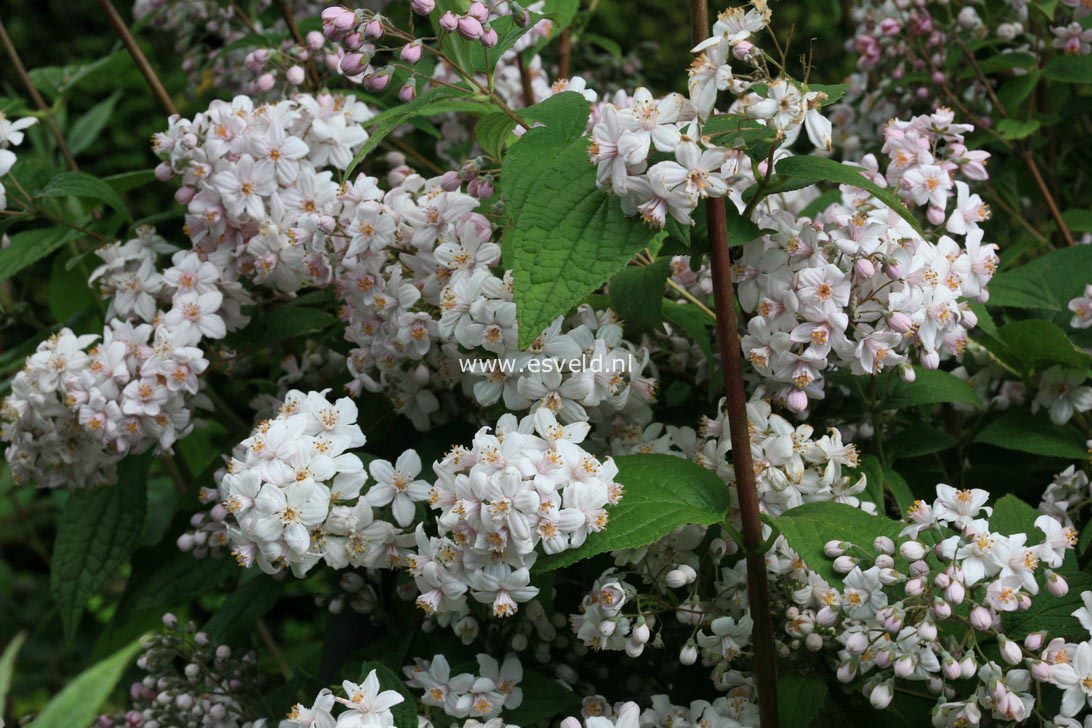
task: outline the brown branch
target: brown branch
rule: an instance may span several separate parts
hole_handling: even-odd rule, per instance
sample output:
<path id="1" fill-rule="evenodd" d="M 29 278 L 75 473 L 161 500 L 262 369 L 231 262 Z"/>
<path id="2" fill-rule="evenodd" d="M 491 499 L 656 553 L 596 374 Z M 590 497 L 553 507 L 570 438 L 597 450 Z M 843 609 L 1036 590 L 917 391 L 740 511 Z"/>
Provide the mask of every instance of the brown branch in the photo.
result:
<path id="1" fill-rule="evenodd" d="M 570 72 L 572 45 L 571 28 L 567 28 L 562 31 L 559 41 L 559 56 L 558 77 L 562 79 L 568 79 Z"/>
<path id="2" fill-rule="evenodd" d="M 317 72 L 312 61 L 311 52 L 308 48 L 298 26 L 288 0 L 280 0 L 279 4 L 282 15 L 295 42 L 305 50 L 308 54 L 305 64 L 309 79 L 312 83 L 313 89 L 316 93 L 321 89 L 321 82 Z"/>
<path id="3" fill-rule="evenodd" d="M 717 337 L 726 399 L 732 452 L 732 463 L 739 506 L 746 563 L 749 607 L 753 621 L 753 665 L 761 725 L 765 728 L 777 728 L 779 722 L 776 689 L 775 647 L 758 494 L 752 457 L 741 349 L 732 282 L 725 204 L 723 198 L 708 198 L 706 206 Z M 709 22 L 707 0 L 691 0 L 691 24 L 692 42 L 696 45 L 708 35 Z"/>
<path id="4" fill-rule="evenodd" d="M 144 77 L 146 82 L 159 104 L 168 115 L 176 115 L 180 113 L 146 57 L 136 42 L 129 29 L 110 0 L 97 0 L 98 4 L 105 14 L 108 21 L 132 57 Z"/>
<path id="5" fill-rule="evenodd" d="M 535 104 L 535 96 L 530 73 L 522 53 L 517 53 L 517 60 L 520 76 L 525 108 Z"/>
<path id="6" fill-rule="evenodd" d="M 69 168 L 74 171 L 78 171 L 78 166 L 63 134 L 58 126 L 51 110 L 33 83 L 2 21 L 0 21 L 0 39 L 16 73 L 36 106 L 44 115 L 45 122 L 56 140 Z"/>

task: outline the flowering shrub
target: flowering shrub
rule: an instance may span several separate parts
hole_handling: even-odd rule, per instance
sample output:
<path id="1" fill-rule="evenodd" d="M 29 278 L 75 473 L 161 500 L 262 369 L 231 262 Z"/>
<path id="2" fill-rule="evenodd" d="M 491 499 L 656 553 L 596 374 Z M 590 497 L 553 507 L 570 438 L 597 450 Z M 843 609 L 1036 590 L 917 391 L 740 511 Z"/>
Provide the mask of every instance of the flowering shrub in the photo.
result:
<path id="1" fill-rule="evenodd" d="M 137 0 L 131 26 L 107 0 L 95 1 L 126 50 L 88 65 L 25 70 L 18 45 L 0 28 L 18 97 L 0 98 L 0 298 L 5 313 L 0 440 L 4 441 L 5 579 L 25 602 L 7 610 L 0 670 L 0 718 L 38 726 L 288 728 L 771 726 L 775 725 L 1092 726 L 1092 460 L 1092 204 L 1086 190 L 1092 12 L 1079 2 L 855 0 L 809 52 L 766 0 L 722 8 L 691 0 L 686 72 L 602 35 L 620 12 L 608 2 L 421 0 L 332 5 L 276 0 Z M 68 124 L 73 88 L 125 60 L 162 108 L 142 171 L 101 174 L 92 153 L 119 100 L 111 95 Z M 132 33 L 169 45 L 168 59 L 148 60 Z"/>

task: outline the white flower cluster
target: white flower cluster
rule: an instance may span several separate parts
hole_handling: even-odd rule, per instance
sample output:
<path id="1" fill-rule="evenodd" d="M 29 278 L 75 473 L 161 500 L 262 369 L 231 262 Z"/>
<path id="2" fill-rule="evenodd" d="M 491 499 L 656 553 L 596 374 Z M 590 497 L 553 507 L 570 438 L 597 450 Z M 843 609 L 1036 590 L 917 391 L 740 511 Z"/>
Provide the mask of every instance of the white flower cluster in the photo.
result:
<path id="1" fill-rule="evenodd" d="M 583 699 L 582 721 L 575 717 L 566 718 L 561 723 L 562 728 L 619 728 L 668 728 L 672 726 L 701 726 L 711 728 L 758 728 L 758 706 L 753 702 L 754 686 L 749 680 L 732 687 L 726 696 L 719 697 L 712 701 L 694 700 L 687 706 L 674 705 L 666 694 L 651 695 L 650 706 L 642 711 L 638 704 L 633 702 L 611 704 L 599 694 Z"/>
<path id="2" fill-rule="evenodd" d="M 1087 474 L 1075 465 L 1071 465 L 1055 476 L 1044 492 L 1038 508 L 1040 512 L 1053 517 L 1064 526 L 1073 526 L 1073 516 L 1092 500 L 1092 488 Z"/>
<path id="3" fill-rule="evenodd" d="M 161 274 L 156 269 L 157 254 L 173 250 L 150 228 L 142 228 L 135 239 L 101 248 L 95 252 L 106 262 L 90 276 L 110 299 L 107 324 L 102 334 L 77 336 L 65 328 L 41 344 L 12 383 L 12 393 L 2 402 L 3 439 L 9 443 L 6 455 L 16 482 L 36 481 L 41 487 L 84 486 L 111 481 L 113 465 L 128 453 L 141 453 L 152 447 L 169 452 L 174 442 L 192 431 L 192 407 L 200 401 L 198 376 L 210 365 L 201 342 L 224 338 L 228 329 L 246 324 L 239 305 L 250 301 L 234 281 L 223 279 L 217 267 L 188 252 L 176 252 L 173 265 Z"/>
<path id="4" fill-rule="evenodd" d="M 456 447 L 434 466 L 437 478 L 429 503 L 438 511 L 439 535 L 430 538 L 420 525 L 417 530 L 417 551 L 408 561 L 420 594 L 416 603 L 428 614 L 438 614 L 447 622 L 455 622 L 469 614 L 466 598 L 468 590 L 476 601 L 490 605 L 496 617 L 508 617 L 539 592 L 530 583 L 530 570 L 538 555 L 537 546 L 549 555 L 582 545 L 590 533 L 604 530 L 608 521 L 607 505 L 619 502 L 623 487 L 613 481 L 618 469 L 611 458 L 601 461 L 579 446 L 588 433 L 588 424 L 577 423 L 561 426 L 547 408 L 517 421 L 515 415 L 503 415 L 494 432 L 485 427 L 478 432 L 470 449 Z"/>
<path id="5" fill-rule="evenodd" d="M 452 675 L 447 659 L 442 655 L 437 655 L 430 661 L 416 658 L 414 664 L 403 668 L 408 686 L 423 691 L 421 704 L 441 708 L 448 717 L 460 719 L 470 718 L 487 720 L 497 718 L 503 710 L 512 710 L 522 705 L 523 693 L 519 685 L 523 679 L 523 667 L 517 655 L 509 655 L 501 662 L 487 654 L 478 654 L 476 658 L 479 666 L 478 675 L 467 673 Z"/>
<path id="6" fill-rule="evenodd" d="M 391 568 L 402 564 L 406 545 L 412 545 L 412 538 L 388 521 L 377 518 L 373 509 L 393 503 L 394 518 L 400 523 L 404 520 L 399 500 L 405 491 L 427 493 L 426 486 L 378 459 L 371 465 L 378 482 L 364 495 L 360 494 L 368 477 L 361 459 L 349 450 L 364 446 L 366 439 L 357 422 L 357 406 L 347 397 L 330 404 L 325 392 L 289 391 L 277 417 L 261 422 L 237 448 L 216 491 L 202 494 L 206 501 L 219 501 L 201 532 L 183 535 L 179 546 L 189 549 L 211 540 L 215 546 L 230 542 L 239 565 L 249 567 L 256 563 L 266 573 L 277 573 L 287 568 L 300 578 L 321 560 L 335 570 L 348 567 Z M 415 453 L 406 453 L 398 464 L 406 470 L 412 460 L 421 469 Z"/>
<path id="7" fill-rule="evenodd" d="M 11 147 L 19 146 L 25 138 L 23 130 L 35 124 L 38 120 L 32 116 L 16 120 L 9 120 L 4 113 L 0 111 L 0 177 L 7 175 L 17 160 L 15 153 L 11 151 Z M 7 209 L 7 201 L 6 190 L 1 180 L 0 182 L 0 210 Z"/>
<path id="8" fill-rule="evenodd" d="M 390 710 L 406 700 L 397 690 L 382 690 L 375 670 L 371 670 L 362 682 L 358 683 L 346 680 L 341 684 L 345 697 L 336 696 L 333 692 L 325 688 L 319 692 L 310 708 L 298 703 L 292 707 L 286 719 L 280 722 L 280 728 L 370 728 L 394 728 L 394 715 Z M 345 709 L 334 720 L 333 711 L 338 704 Z"/>
<path id="9" fill-rule="evenodd" d="M 1039 534 L 999 532 L 982 517 L 991 515 L 985 490 L 961 490 L 940 484 L 933 504 L 918 500 L 908 512 L 908 524 L 897 538 L 879 536 L 868 546 L 833 540 L 824 546 L 836 572 L 844 575 L 844 589 L 834 588 L 813 572 L 799 582 L 786 630 L 815 651 L 834 645 L 838 650 L 838 678 L 847 683 L 860 679 L 860 688 L 877 708 L 885 708 L 893 698 L 895 679 L 924 682 L 927 690 L 943 699 L 935 714 L 949 720 L 963 719 L 974 726 L 985 713 L 997 720 L 1023 721 L 1031 716 L 1035 698 L 1028 689 L 1032 678 L 1067 688 L 1076 682 L 1069 673 L 1073 647 L 1061 639 L 1045 644 L 1045 632 L 1025 633 L 1023 648 L 1009 636 L 1001 616 L 1029 609 L 1034 600 L 1062 596 L 1069 590 L 1065 579 L 1056 572 L 1077 540 L 1076 531 L 1045 515 L 1034 520 Z M 937 627 L 958 609 L 969 615 L 970 632 L 965 636 L 942 634 Z M 976 639 L 997 639 L 1003 664 L 979 660 Z M 973 678 L 977 673 L 979 688 L 969 699 L 953 700 L 960 693 L 948 682 Z M 1075 715 L 1074 697 L 1066 693 L 1062 710 L 1065 717 Z M 1043 583 L 1052 597 L 1037 596 Z M 1029 669 L 1012 669 L 1024 663 Z"/>

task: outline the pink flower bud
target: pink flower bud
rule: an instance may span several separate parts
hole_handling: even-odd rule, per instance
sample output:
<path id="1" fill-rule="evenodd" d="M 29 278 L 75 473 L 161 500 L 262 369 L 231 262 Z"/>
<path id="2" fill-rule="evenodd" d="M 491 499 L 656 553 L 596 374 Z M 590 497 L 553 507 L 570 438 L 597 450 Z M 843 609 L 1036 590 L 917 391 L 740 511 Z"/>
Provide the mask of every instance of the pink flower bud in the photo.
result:
<path id="1" fill-rule="evenodd" d="M 382 37 L 383 33 L 383 27 L 382 20 L 378 15 L 365 23 L 363 33 L 366 38 L 374 40 Z"/>
<path id="2" fill-rule="evenodd" d="M 981 606 L 977 606 L 972 609 L 970 616 L 970 620 L 973 627 L 979 631 L 985 631 L 992 628 L 994 620 L 991 612 L 988 608 Z"/>
<path id="3" fill-rule="evenodd" d="M 1053 596 L 1058 597 L 1066 595 L 1069 589 L 1067 581 L 1062 576 L 1048 569 L 1046 579 L 1046 588 Z"/>
<path id="4" fill-rule="evenodd" d="M 408 102 L 413 100 L 416 96 L 416 85 L 412 80 L 406 83 L 399 89 L 398 94 L 399 99 L 403 102 Z"/>
<path id="5" fill-rule="evenodd" d="M 790 392 L 786 398 L 786 407 L 791 411 L 796 413 L 803 412 L 807 407 L 808 398 L 806 393 L 800 389 L 795 389 Z"/>
<path id="6" fill-rule="evenodd" d="M 946 588 L 950 585 L 951 581 L 951 577 L 946 573 L 941 573 L 936 575 L 934 579 L 934 585 L 942 589 Z"/>
<path id="7" fill-rule="evenodd" d="M 973 676 L 977 671 L 977 664 L 972 654 L 968 654 L 960 661 L 961 675 L 962 679 L 967 679 Z"/>
<path id="8" fill-rule="evenodd" d="M 744 61 L 750 56 L 754 49 L 754 45 L 750 41 L 744 40 L 735 45 L 732 49 L 732 54 L 737 60 Z"/>
<path id="9" fill-rule="evenodd" d="M 899 572 L 892 568 L 884 568 L 880 570 L 879 578 L 880 582 L 885 585 L 891 585 L 897 583 L 902 580 L 902 576 Z"/>
<path id="10" fill-rule="evenodd" d="M 879 536 L 873 540 L 873 546 L 876 551 L 881 554 L 893 554 L 895 551 L 894 541 L 890 538 L 885 536 Z"/>
<path id="11" fill-rule="evenodd" d="M 415 64 L 422 58 L 422 44 L 418 41 L 404 45 L 399 53 L 402 60 L 410 64 Z"/>
<path id="12" fill-rule="evenodd" d="M 170 165 L 165 162 L 156 165 L 154 172 L 156 179 L 160 181 L 165 181 L 169 180 L 174 176 L 174 172 Z"/>
<path id="13" fill-rule="evenodd" d="M 363 54 L 357 52 L 348 53 L 342 57 L 339 66 L 340 72 L 347 76 L 356 76 L 360 74 L 364 71 L 367 64 L 367 60 Z"/>
<path id="14" fill-rule="evenodd" d="M 904 334 L 910 331 L 913 324 L 910 318 L 901 312 L 893 312 L 886 320 L 889 327 L 894 331 L 898 333 Z"/>
<path id="15" fill-rule="evenodd" d="M 453 12 L 449 11 L 443 14 L 440 19 L 439 24 L 442 30 L 449 32 L 454 31 L 458 28 L 459 23 L 459 19 Z"/>
<path id="16" fill-rule="evenodd" d="M 692 643 L 688 643 L 680 650 L 679 657 L 679 662 L 684 665 L 693 665 L 697 661 L 698 653 L 697 648 Z"/>
<path id="17" fill-rule="evenodd" d="M 858 565 L 858 559 L 845 555 L 843 555 L 836 558 L 833 565 L 835 571 L 841 574 L 847 574 L 852 571 Z"/>
<path id="18" fill-rule="evenodd" d="M 828 627 L 832 626 L 837 622 L 839 615 L 838 611 L 835 610 L 828 606 L 823 606 L 816 615 L 816 622 L 822 627 Z"/>
<path id="19" fill-rule="evenodd" d="M 896 261 L 892 261 L 884 265 L 884 272 L 887 277 L 892 280 L 897 280 L 901 278 L 901 267 Z"/>
<path id="20" fill-rule="evenodd" d="M 918 625 L 918 633 L 921 638 L 929 642 L 936 640 L 938 633 L 936 625 L 933 621 L 927 619 Z"/>
<path id="21" fill-rule="evenodd" d="M 846 641 L 846 649 L 852 654 L 861 654 L 866 651 L 869 645 L 869 641 L 866 635 L 862 632 L 853 632 Z"/>
<path id="22" fill-rule="evenodd" d="M 854 264 L 854 270 L 858 277 L 865 279 L 871 278 L 875 273 L 875 266 L 869 258 L 861 257 L 856 260 Z"/>
<path id="23" fill-rule="evenodd" d="M 908 383 L 913 383 L 916 379 L 916 372 L 913 367 L 902 363 L 898 368 L 898 373 L 901 380 Z"/>
<path id="24" fill-rule="evenodd" d="M 499 35 L 491 26 L 484 29 L 480 39 L 481 43 L 487 48 L 495 47 L 499 41 Z"/>
<path id="25" fill-rule="evenodd" d="M 342 43 L 347 50 L 354 51 L 359 50 L 364 46 L 365 40 L 362 34 L 355 32 L 346 36 Z"/>
<path id="26" fill-rule="evenodd" d="M 844 554 L 846 549 L 851 545 L 843 541 L 835 540 L 830 540 L 824 544 L 824 554 L 829 558 L 836 558 Z"/>
<path id="27" fill-rule="evenodd" d="M 926 555 L 926 549 L 924 545 L 916 541 L 908 541 L 900 544 L 899 551 L 903 558 L 913 562 L 921 560 Z"/>
<path id="28" fill-rule="evenodd" d="M 961 669 L 959 663 L 953 659 L 949 654 L 945 658 L 942 664 L 942 674 L 949 680 L 953 680 L 958 679 L 961 675 Z"/>
<path id="29" fill-rule="evenodd" d="M 837 679 L 841 682 L 847 684 L 853 681 L 856 675 L 856 669 L 852 664 L 847 662 L 840 665 L 837 669 Z"/>
<path id="30" fill-rule="evenodd" d="M 483 33 L 482 23 L 475 18 L 470 16 L 466 16 L 458 19 L 456 30 L 460 36 L 468 40 L 476 40 L 480 39 Z"/>
<path id="31" fill-rule="evenodd" d="M 1024 645 L 1026 649 L 1032 652 L 1036 652 L 1041 649 L 1045 640 L 1046 633 L 1042 631 L 1030 632 L 1025 638 Z"/>
<path id="32" fill-rule="evenodd" d="M 639 657 L 643 652 L 646 644 L 630 640 L 626 642 L 625 649 L 627 656 L 634 658 Z"/>
<path id="33" fill-rule="evenodd" d="M 485 4 L 477 0 L 476 2 L 472 3 L 467 13 L 471 17 L 476 19 L 483 24 L 487 22 L 489 18 L 489 11 Z"/>
<path id="34" fill-rule="evenodd" d="M 566 717 L 560 724 L 561 728 L 582 728 L 582 724 L 577 718 L 573 717 Z"/>
<path id="35" fill-rule="evenodd" d="M 934 206 L 930 206 L 927 211 L 926 217 L 931 224 L 936 225 L 943 223 L 946 217 L 944 209 Z"/>
<path id="36" fill-rule="evenodd" d="M 365 77 L 364 82 L 364 86 L 368 91 L 378 92 L 383 90 L 389 85 L 391 78 L 390 74 L 384 73 L 376 73 Z"/>
<path id="37" fill-rule="evenodd" d="M 672 569 L 665 575 L 665 582 L 669 588 L 676 589 L 686 585 L 687 584 L 686 575 L 677 569 Z"/>
<path id="38" fill-rule="evenodd" d="M 940 599 L 936 599 L 931 610 L 935 618 L 939 620 L 944 620 L 951 616 L 951 607 L 948 602 Z"/>
<path id="39" fill-rule="evenodd" d="M 909 656 L 904 656 L 899 658 L 895 661 L 893 669 L 894 673 L 897 677 L 905 678 L 912 674 L 914 670 L 914 666 L 912 658 Z"/>
<path id="40" fill-rule="evenodd" d="M 939 353 L 936 350 L 923 352 L 920 356 L 919 359 L 923 367 L 930 370 L 934 370 L 938 369 L 940 361 Z"/>
<path id="41" fill-rule="evenodd" d="M 814 632 L 806 636 L 805 641 L 805 645 L 808 650 L 813 652 L 817 652 L 822 649 L 824 642 L 822 636 Z"/>
<path id="42" fill-rule="evenodd" d="M 308 49 L 315 51 L 321 49 L 325 44 L 325 39 L 322 33 L 315 31 L 309 31 L 305 38 L 305 43 Z"/>
<path id="43" fill-rule="evenodd" d="M 411 7 L 414 13 L 423 16 L 429 15 L 435 8 L 435 0 L 412 0 Z"/>
<path id="44" fill-rule="evenodd" d="M 890 683 L 884 682 L 876 686 L 870 693 L 869 698 L 871 705 L 878 710 L 883 710 L 890 704 L 893 698 L 893 690 Z"/>
<path id="45" fill-rule="evenodd" d="M 276 81 L 275 76 L 271 73 L 266 73 L 257 78 L 257 88 L 264 93 L 270 90 L 274 87 Z"/>
<path id="46" fill-rule="evenodd" d="M 1035 661 L 1030 668 L 1030 673 L 1033 679 L 1039 682 L 1052 682 L 1052 666 L 1048 663 L 1041 661 Z"/>
<path id="47" fill-rule="evenodd" d="M 196 189 L 188 186 L 184 186 L 175 191 L 174 198 L 179 204 L 188 205 L 196 195 Z"/>
<path id="48" fill-rule="evenodd" d="M 333 24 L 336 29 L 344 32 L 356 24 L 356 14 L 352 11 L 345 8 L 338 8 L 339 12 L 333 20 Z"/>
<path id="49" fill-rule="evenodd" d="M 1003 658 L 1008 664 L 1013 665 L 1019 664 L 1023 658 L 1021 650 L 1018 644 L 1002 635 L 999 638 L 1001 654 Z"/>
<path id="50" fill-rule="evenodd" d="M 887 669 L 892 665 L 894 658 L 893 650 L 889 648 L 878 651 L 876 658 L 876 665 L 882 669 Z"/>
<path id="51" fill-rule="evenodd" d="M 957 605 L 962 603 L 965 597 L 966 589 L 962 583 L 957 581 L 952 583 L 947 587 L 945 589 L 945 598 L 953 604 Z"/>
<path id="52" fill-rule="evenodd" d="M 305 73 L 303 68 L 298 65 L 294 65 L 287 70 L 286 77 L 289 83 L 296 85 L 302 84 L 305 78 Z"/>

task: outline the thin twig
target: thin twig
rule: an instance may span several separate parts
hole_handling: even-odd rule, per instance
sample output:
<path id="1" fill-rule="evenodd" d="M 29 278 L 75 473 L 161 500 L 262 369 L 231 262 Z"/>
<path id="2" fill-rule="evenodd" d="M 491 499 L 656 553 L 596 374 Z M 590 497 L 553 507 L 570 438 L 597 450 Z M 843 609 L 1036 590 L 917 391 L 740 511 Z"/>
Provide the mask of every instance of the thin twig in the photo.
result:
<path id="1" fill-rule="evenodd" d="M 753 665 L 760 723 L 765 728 L 776 728 L 779 724 L 775 661 L 776 657 L 770 603 L 770 596 L 763 544 L 762 524 L 752 455 L 741 349 L 733 290 L 725 203 L 723 198 L 708 198 L 706 207 L 717 336 L 726 401 L 732 451 L 732 462 L 741 521 L 747 571 L 748 599 L 753 625 L 751 640 L 753 647 Z M 696 46 L 709 34 L 708 0 L 691 0 L 691 40 Z"/>
<path id="2" fill-rule="evenodd" d="M 108 21 L 129 52 L 144 77 L 147 84 L 161 107 L 170 115 L 176 115 L 180 113 L 146 57 L 136 42 L 129 29 L 110 0 L 97 0 Z"/>
<path id="3" fill-rule="evenodd" d="M 54 117 L 53 113 L 33 83 L 1 19 L 0 22 L 0 39 L 17 75 L 35 104 L 44 115 L 45 122 L 56 140 L 69 168 L 74 171 L 78 171 L 79 167 Z"/>
<path id="4" fill-rule="evenodd" d="M 569 78 L 571 61 L 572 45 L 572 37 L 571 28 L 567 28 L 562 31 L 559 41 L 559 55 L 558 76 L 561 80 Z"/>
<path id="5" fill-rule="evenodd" d="M 517 53 L 517 62 L 520 75 L 524 105 L 527 107 L 534 105 L 536 101 L 532 81 L 528 67 L 522 53 Z"/>
<path id="6" fill-rule="evenodd" d="M 305 41 L 296 22 L 293 12 L 288 0 L 280 0 L 279 4 L 282 15 L 295 42 L 304 49 L 307 49 Z M 311 54 L 308 50 L 308 55 L 305 66 L 314 91 L 317 92 L 321 89 L 321 82 L 317 72 L 312 61 Z"/>

